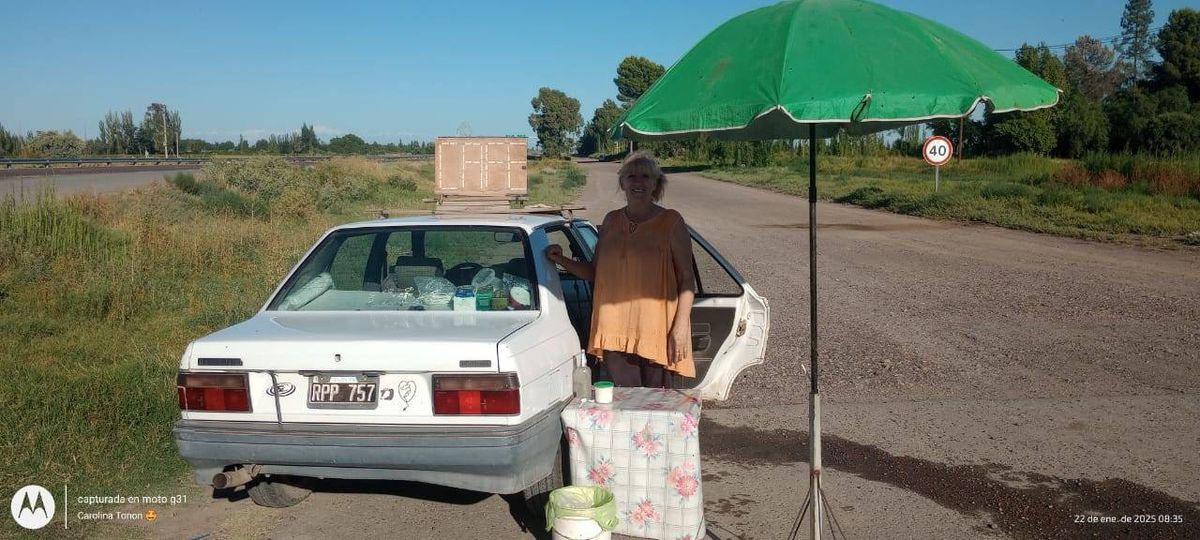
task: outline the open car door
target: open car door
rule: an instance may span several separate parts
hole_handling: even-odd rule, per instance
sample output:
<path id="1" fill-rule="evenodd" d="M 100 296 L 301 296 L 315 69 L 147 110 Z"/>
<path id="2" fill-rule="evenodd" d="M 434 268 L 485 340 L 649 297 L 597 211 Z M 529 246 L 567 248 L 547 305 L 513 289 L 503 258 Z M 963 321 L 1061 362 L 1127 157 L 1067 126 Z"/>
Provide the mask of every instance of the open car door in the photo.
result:
<path id="1" fill-rule="evenodd" d="M 703 399 L 726 400 L 729 396 L 733 382 L 744 369 L 764 362 L 770 316 L 768 302 L 749 285 L 735 268 L 716 251 L 699 233 L 689 227 L 698 289 L 692 311 L 692 344 L 697 373 L 697 378 L 676 377 L 674 384 L 675 388 L 694 388 L 699 390 Z M 587 221 L 575 220 L 572 224 L 580 242 L 593 253 L 598 237 L 595 227 Z"/>
<path id="2" fill-rule="evenodd" d="M 700 392 L 703 399 L 725 400 L 729 397 L 734 380 L 746 368 L 763 363 L 770 320 L 768 302 L 751 287 L 734 267 L 719 254 L 699 233 L 689 227 L 697 282 L 697 291 L 692 311 L 692 342 L 697 374 L 696 379 L 682 379 L 676 387 L 694 386 Z"/>

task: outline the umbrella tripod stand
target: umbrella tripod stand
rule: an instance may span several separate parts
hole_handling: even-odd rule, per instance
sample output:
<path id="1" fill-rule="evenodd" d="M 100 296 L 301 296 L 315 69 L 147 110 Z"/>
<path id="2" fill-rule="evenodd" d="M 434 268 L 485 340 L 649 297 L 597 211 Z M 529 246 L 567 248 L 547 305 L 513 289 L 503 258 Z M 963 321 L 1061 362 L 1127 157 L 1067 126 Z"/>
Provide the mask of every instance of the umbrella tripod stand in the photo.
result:
<path id="1" fill-rule="evenodd" d="M 818 383 L 818 351 L 817 342 L 818 332 L 816 260 L 816 209 L 817 197 L 816 174 L 816 124 L 809 124 L 809 175 L 808 196 L 809 218 L 810 334 L 810 427 L 809 431 L 810 445 L 810 464 L 809 487 L 806 498 L 789 536 L 789 540 L 797 539 L 805 518 L 811 508 L 811 518 L 809 522 L 810 537 L 815 540 L 822 537 L 822 513 L 828 518 L 831 538 L 836 538 L 835 527 L 842 538 L 846 537 L 827 502 L 821 486 L 822 462 L 820 397 Z"/>

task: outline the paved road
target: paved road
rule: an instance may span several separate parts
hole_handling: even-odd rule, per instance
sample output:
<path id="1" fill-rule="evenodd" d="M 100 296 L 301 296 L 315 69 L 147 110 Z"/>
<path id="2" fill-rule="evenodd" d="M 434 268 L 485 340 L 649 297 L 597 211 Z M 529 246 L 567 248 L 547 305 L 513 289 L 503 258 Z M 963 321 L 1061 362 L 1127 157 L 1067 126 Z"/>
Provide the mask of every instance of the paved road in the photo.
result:
<path id="1" fill-rule="evenodd" d="M 152 170 L 130 167 L 119 171 L 76 169 L 46 170 L 34 169 L 22 175 L 12 171 L 0 178 L 0 198 L 11 195 L 19 198 L 35 196 L 39 193 L 51 188 L 60 196 L 78 193 L 108 193 L 128 190 L 147 185 L 164 178 L 164 176 L 183 172 L 198 173 L 198 168 L 156 168 Z"/>
<path id="2" fill-rule="evenodd" d="M 1200 254 L 1093 243 L 982 226 L 939 222 L 822 203 L 818 209 L 822 378 L 825 409 L 825 486 L 834 513 L 849 538 L 983 538 L 1200 537 L 1200 306 Z M 706 404 L 702 433 L 706 510 L 714 538 L 785 538 L 802 501 L 807 480 L 807 376 L 807 233 L 804 200 L 673 173 L 664 204 L 678 209 L 771 301 L 773 316 L 767 363 L 742 374 L 728 403 Z M 365 485 L 331 484 L 294 509 L 267 510 L 242 501 L 208 500 L 166 514 L 144 530 L 156 538 L 199 535 L 301 537 L 384 535 L 399 538 L 512 538 L 536 536 L 521 527 L 529 520 L 508 499 L 410 484 L 376 483 Z M 583 199 L 594 218 L 621 204 L 613 164 L 585 163 L 590 178 Z M 1086 524 L 1092 516 L 1137 519 L 1148 514 L 1183 520 L 1183 524 Z"/>

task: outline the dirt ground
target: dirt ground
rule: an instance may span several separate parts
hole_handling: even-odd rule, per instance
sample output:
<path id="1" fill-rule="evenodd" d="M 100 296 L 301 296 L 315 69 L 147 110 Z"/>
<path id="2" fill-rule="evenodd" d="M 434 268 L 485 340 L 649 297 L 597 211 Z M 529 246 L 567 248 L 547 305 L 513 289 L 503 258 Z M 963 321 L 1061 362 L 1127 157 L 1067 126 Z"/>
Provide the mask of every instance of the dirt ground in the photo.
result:
<path id="1" fill-rule="evenodd" d="M 830 511 L 847 538 L 1200 538 L 1200 310 L 1200 250 L 1169 251 L 1074 240 L 972 224 L 948 223 L 821 203 L 818 246 L 821 379 L 824 410 L 824 484 Z M 767 363 L 742 373 L 727 403 L 706 403 L 701 433 L 705 503 L 710 538 L 786 539 L 807 490 L 808 347 L 807 214 L 805 200 L 682 174 L 671 174 L 664 205 L 677 209 L 771 302 L 772 318 Z M 536 518 L 524 514 L 514 499 L 407 483 L 327 482 L 306 501 L 290 509 L 261 509 L 245 498 L 216 498 L 197 488 L 188 505 L 164 509 L 153 523 L 108 526 L 106 535 L 160 538 L 317 538 L 382 536 L 394 538 L 546 538 Z M 621 204 L 614 163 L 583 163 L 590 179 L 582 200 L 595 220 Z M 1111 517 L 1118 523 L 1088 523 Z"/>

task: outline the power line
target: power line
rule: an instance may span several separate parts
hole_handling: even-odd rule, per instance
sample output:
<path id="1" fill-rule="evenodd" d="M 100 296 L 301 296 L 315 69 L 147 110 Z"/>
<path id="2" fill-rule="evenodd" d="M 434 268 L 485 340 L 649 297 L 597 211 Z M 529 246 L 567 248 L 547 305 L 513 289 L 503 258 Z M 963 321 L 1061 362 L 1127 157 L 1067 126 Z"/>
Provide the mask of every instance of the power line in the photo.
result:
<path id="1" fill-rule="evenodd" d="M 1122 35 L 1116 35 L 1103 38 L 1092 38 L 1101 43 L 1110 44 L 1114 44 L 1121 39 Z M 1047 48 L 1052 49 L 1063 49 L 1076 45 L 1073 41 L 1072 43 L 1050 45 L 1046 45 Z M 1004 49 L 992 49 L 997 52 L 1015 52 L 1021 49 L 1019 48 L 1008 48 Z M 1148 32 L 1153 33 L 1157 32 L 1163 28 L 1163 26 L 1150 28 Z"/>

